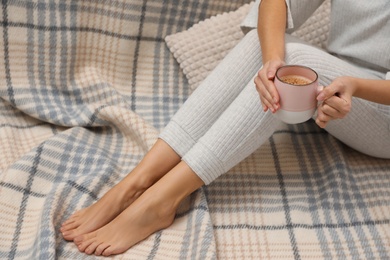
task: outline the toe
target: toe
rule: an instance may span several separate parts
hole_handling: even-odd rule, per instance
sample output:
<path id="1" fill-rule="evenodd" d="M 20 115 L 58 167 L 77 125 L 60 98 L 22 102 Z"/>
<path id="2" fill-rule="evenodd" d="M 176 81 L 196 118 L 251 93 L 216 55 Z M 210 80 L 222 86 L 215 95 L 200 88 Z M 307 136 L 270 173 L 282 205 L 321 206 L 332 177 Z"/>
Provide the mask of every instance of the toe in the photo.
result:
<path id="1" fill-rule="evenodd" d="M 106 243 L 103 243 L 98 246 L 97 247 L 95 251 L 95 255 L 98 256 L 102 255 L 102 253 L 103 253 L 105 249 L 107 249 L 110 245 Z"/>
<path id="2" fill-rule="evenodd" d="M 86 249 L 96 241 L 91 239 L 90 240 L 86 240 L 81 242 L 82 243 L 77 244 L 77 246 L 80 252 L 85 252 Z"/>
<path id="3" fill-rule="evenodd" d="M 113 250 L 112 246 L 108 246 L 102 253 L 101 255 L 105 256 L 109 256 L 113 254 Z"/>
<path id="4" fill-rule="evenodd" d="M 84 243 L 80 243 L 76 245 L 78 246 L 77 247 L 80 252 L 84 252 L 85 250 L 89 245 L 90 244 Z"/>
<path id="5" fill-rule="evenodd" d="M 97 247 L 101 242 L 93 241 L 95 242 L 93 242 L 85 248 L 84 252 L 89 255 L 94 253 Z"/>
<path id="6" fill-rule="evenodd" d="M 79 245 L 86 240 L 85 235 L 80 235 L 82 236 L 76 236 L 73 240 L 73 242 L 77 245 Z"/>
<path id="7" fill-rule="evenodd" d="M 74 222 L 79 218 L 79 213 L 77 212 L 73 214 L 68 218 L 68 219 L 64 221 L 62 225 L 66 225 Z"/>
<path id="8" fill-rule="evenodd" d="M 63 224 L 60 229 L 61 232 L 67 231 L 77 228 L 79 225 L 79 223 L 78 223 L 74 221 L 75 222 L 72 222 L 67 224 Z"/>
<path id="9" fill-rule="evenodd" d="M 74 237 L 75 236 L 73 231 L 65 231 L 61 233 L 63 234 L 62 235 L 65 240 L 69 241 L 73 241 Z"/>
<path id="10" fill-rule="evenodd" d="M 77 245 L 81 245 L 79 244 L 85 243 L 89 241 L 92 241 L 89 244 L 94 241 L 96 240 L 96 232 L 92 232 L 87 234 L 76 236 L 73 240 L 73 242 Z"/>

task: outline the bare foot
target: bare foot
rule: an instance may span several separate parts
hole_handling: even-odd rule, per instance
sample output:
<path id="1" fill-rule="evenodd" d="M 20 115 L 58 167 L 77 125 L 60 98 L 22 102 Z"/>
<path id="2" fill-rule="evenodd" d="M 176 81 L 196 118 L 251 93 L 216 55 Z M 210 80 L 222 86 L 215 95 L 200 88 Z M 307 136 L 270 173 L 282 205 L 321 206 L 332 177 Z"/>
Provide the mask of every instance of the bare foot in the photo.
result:
<path id="1" fill-rule="evenodd" d="M 131 189 L 128 187 L 124 187 L 125 183 L 119 183 L 106 193 L 100 200 L 88 207 L 80 210 L 71 215 L 62 225 L 60 229 L 64 239 L 71 241 L 76 237 L 93 231 L 105 225 L 117 216 L 143 193 L 144 189 Z"/>
<path id="2" fill-rule="evenodd" d="M 181 159 L 177 153 L 166 143 L 162 140 L 158 139 L 152 148 L 140 162 L 135 169 L 98 201 L 89 207 L 81 210 L 72 215 L 69 219 L 65 221 L 60 229 L 65 240 L 72 240 L 76 237 L 96 230 L 104 226 L 116 217 L 140 196 L 142 193 L 156 182 L 169 171 L 179 163 Z"/>
<path id="3" fill-rule="evenodd" d="M 73 241 L 78 247 L 79 251 L 91 254 L 107 256 L 122 253 L 155 232 L 171 225 L 173 221 L 177 208 L 182 200 L 204 184 L 204 183 L 186 163 L 182 161 L 158 181 L 147 189 L 146 191 L 118 216 L 106 225 L 92 232 L 75 237 Z"/>
<path id="4" fill-rule="evenodd" d="M 75 238 L 74 241 L 80 251 L 89 254 L 101 255 L 106 256 L 123 253 L 128 249 L 157 231 L 165 228 L 171 225 L 174 219 L 176 208 L 172 203 L 170 204 L 167 200 L 163 201 L 151 191 L 149 189 L 132 204 L 108 224 L 95 231 Z"/>

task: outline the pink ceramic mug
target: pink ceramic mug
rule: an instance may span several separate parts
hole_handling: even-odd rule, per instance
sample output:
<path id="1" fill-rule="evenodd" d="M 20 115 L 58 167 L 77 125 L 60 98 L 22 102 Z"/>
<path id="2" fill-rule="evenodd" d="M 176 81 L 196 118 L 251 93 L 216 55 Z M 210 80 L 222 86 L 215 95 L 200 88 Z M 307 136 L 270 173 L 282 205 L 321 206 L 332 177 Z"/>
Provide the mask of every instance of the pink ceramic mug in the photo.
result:
<path id="1" fill-rule="evenodd" d="M 308 67 L 297 65 L 288 65 L 281 67 L 277 70 L 274 82 L 280 97 L 280 109 L 274 114 L 284 122 L 290 124 L 295 124 L 304 122 L 310 119 L 313 115 L 317 107 L 317 102 L 316 97 L 322 87 L 318 87 L 318 74 L 312 69 Z"/>

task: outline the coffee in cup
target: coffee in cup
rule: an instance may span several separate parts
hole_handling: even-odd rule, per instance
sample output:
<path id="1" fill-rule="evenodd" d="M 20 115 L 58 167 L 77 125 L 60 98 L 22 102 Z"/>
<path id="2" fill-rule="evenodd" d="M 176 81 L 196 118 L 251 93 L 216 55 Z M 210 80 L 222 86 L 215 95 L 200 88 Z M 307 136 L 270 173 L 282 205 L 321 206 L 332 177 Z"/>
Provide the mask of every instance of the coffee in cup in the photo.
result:
<path id="1" fill-rule="evenodd" d="M 295 124 L 304 122 L 310 119 L 314 114 L 317 107 L 317 102 L 316 97 L 320 88 L 318 85 L 318 74 L 311 68 L 299 65 L 288 65 L 280 67 L 277 71 L 274 82 L 280 98 L 280 108 L 274 115 L 284 122 L 290 124 Z"/>
<path id="2" fill-rule="evenodd" d="M 302 76 L 296 75 L 286 75 L 288 76 L 283 76 L 279 79 L 285 83 L 292 85 L 306 85 L 311 83 L 310 79 L 306 78 Z"/>

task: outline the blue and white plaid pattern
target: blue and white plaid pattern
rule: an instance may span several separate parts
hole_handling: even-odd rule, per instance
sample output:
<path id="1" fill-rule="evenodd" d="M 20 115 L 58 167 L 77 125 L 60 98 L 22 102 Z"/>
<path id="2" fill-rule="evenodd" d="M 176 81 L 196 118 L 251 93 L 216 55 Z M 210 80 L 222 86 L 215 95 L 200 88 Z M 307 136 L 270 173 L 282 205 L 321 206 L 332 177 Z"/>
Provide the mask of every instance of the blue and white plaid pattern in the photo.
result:
<path id="1" fill-rule="evenodd" d="M 0 15 L 1 30 L 0 87 L 0 215 L 1 221 L 0 258 L 19 259 L 70 259 L 87 258 L 71 243 L 64 241 L 58 231 L 61 223 L 76 210 L 88 206 L 131 171 L 154 142 L 159 131 L 188 96 L 188 85 L 180 69 L 165 44 L 164 37 L 169 34 L 184 30 L 197 22 L 217 13 L 238 8 L 244 1 L 229 3 L 222 1 L 121 1 L 39 1 L 2 1 Z M 206 258 L 215 258 L 215 246 L 212 227 L 206 201 L 202 192 L 197 192 L 184 202 L 172 227 L 154 235 L 117 258 L 134 259 L 157 258 L 175 259 L 199 256 Z"/>
<path id="2" fill-rule="evenodd" d="M 63 240 L 58 230 L 62 222 L 75 211 L 90 205 L 131 171 L 155 141 L 159 133 L 190 93 L 189 86 L 182 72 L 164 42 L 165 36 L 187 29 L 195 23 L 216 14 L 236 9 L 249 1 L 195 0 L 177 1 L 116 0 L 108 1 L 5 1 L 1 1 L 0 79 L 0 259 L 84 259 L 93 257 L 79 253 L 74 244 Z M 390 162 L 361 155 L 339 143 L 312 123 L 278 130 L 263 147 L 212 184 L 197 191 L 182 203 L 173 225 L 138 244 L 122 255 L 111 257 L 123 259 L 206 259 L 293 258 L 390 259 Z"/>
<path id="3" fill-rule="evenodd" d="M 214 229 L 218 257 L 222 259 L 334 259 L 387 259 L 390 255 L 390 224 L 389 220 L 390 210 L 389 183 L 390 161 L 372 158 L 359 153 L 347 147 L 316 126 L 314 122 L 310 121 L 304 124 L 281 127 L 267 142 L 248 158 L 205 188 Z M 206 76 L 228 51 L 232 49 L 243 36 L 240 26 L 243 16 L 243 9 L 248 10 L 248 6 L 243 6 L 239 10 L 208 19 L 186 31 L 168 36 L 166 42 L 189 79 L 192 88 L 196 88 L 202 77 Z M 316 46 L 322 46 L 324 34 L 329 28 L 330 1 L 325 1 L 301 27 L 292 33 Z M 235 49 L 235 53 L 246 51 L 242 49 Z"/>
<path id="4" fill-rule="evenodd" d="M 390 247 L 389 234 L 390 230 L 389 161 L 365 156 L 343 145 L 325 132 L 318 130 L 313 121 L 300 126 L 292 126 L 278 130 L 264 146 L 221 178 L 212 183 L 206 190 L 210 210 L 215 231 L 218 248 L 218 254 L 222 259 L 235 258 L 250 259 L 256 257 L 270 259 L 282 258 L 293 259 L 387 259 L 390 255 Z M 229 251 L 229 244 L 240 245 L 242 250 Z M 228 235 L 233 231 L 234 236 Z"/>

